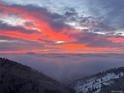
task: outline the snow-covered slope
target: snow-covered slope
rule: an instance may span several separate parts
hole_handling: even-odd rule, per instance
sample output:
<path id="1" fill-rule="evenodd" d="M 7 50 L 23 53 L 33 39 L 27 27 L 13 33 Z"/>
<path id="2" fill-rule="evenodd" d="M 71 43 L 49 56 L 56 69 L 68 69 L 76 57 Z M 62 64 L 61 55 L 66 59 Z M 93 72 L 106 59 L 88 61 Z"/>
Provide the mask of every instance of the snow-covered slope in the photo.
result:
<path id="1" fill-rule="evenodd" d="M 124 93 L 123 88 L 124 90 L 124 85 L 117 86 L 115 85 L 118 85 L 115 83 L 122 82 L 124 83 L 124 68 L 122 67 L 120 68 L 109 70 L 105 72 L 100 73 L 90 77 L 86 77 L 88 78 L 78 80 L 73 83 L 73 87 L 76 92 L 77 93 L 107 93 L 111 92 L 109 93 L 113 93 L 112 91 L 114 91 L 114 93 L 116 92 L 117 90 L 117 93 Z M 115 86 L 117 87 L 116 88 L 112 88 L 112 86 L 116 87 Z M 119 79 L 121 80 L 123 81 L 119 81 Z M 104 92 L 106 91 L 110 91 L 108 92 Z"/>

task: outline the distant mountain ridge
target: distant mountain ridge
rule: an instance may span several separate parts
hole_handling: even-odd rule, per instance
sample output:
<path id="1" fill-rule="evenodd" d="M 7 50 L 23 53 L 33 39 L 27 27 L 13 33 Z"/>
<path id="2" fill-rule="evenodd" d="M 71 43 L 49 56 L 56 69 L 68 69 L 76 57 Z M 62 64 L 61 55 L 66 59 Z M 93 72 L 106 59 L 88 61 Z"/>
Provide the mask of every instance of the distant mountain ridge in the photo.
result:
<path id="1" fill-rule="evenodd" d="M 124 93 L 124 67 L 119 67 L 121 68 L 116 68 L 105 71 L 92 76 L 81 79 L 74 81 L 74 83 L 72 85 L 73 89 L 77 92 L 75 93 Z"/>
<path id="2" fill-rule="evenodd" d="M 47 76 L 32 69 L 31 68 L 15 62 L 4 58 L 0 58 L 0 93 L 72 93 L 71 89 L 67 88 L 61 84 Z"/>

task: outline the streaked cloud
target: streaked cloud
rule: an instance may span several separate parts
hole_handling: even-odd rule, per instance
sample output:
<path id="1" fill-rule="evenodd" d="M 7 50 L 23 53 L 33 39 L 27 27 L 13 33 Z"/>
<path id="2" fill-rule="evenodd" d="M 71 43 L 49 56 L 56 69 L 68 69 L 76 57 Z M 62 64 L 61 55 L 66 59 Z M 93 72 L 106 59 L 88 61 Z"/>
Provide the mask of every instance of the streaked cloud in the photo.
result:
<path id="1" fill-rule="evenodd" d="M 54 3 L 53 4 L 54 0 L 36 0 L 38 1 L 30 0 L 25 1 L 23 0 L 13 0 L 11 1 L 7 0 L 0 3 L 0 37 L 4 37 L 5 38 L 0 38 L 0 49 L 1 53 L 28 53 L 32 52 L 37 53 L 110 53 L 123 53 L 124 43 L 124 32 L 122 16 L 123 14 L 123 6 L 120 4 L 124 1 L 119 0 L 116 6 L 111 5 L 111 3 L 115 4 L 116 2 L 115 0 L 106 2 L 99 1 L 95 0 L 96 1 L 87 0 L 89 1 L 83 0 L 79 0 L 79 2 L 75 3 L 75 0 L 72 1 L 74 2 L 70 2 L 70 0 L 64 1 L 66 0 L 60 1 L 60 0 Z M 114 10 L 118 10 L 118 15 L 111 16 L 111 12 L 113 14 Z M 10 41 L 9 38 L 13 38 Z M 19 47 L 23 45 L 23 48 Z M 89 4 L 93 3 L 91 6 Z M 106 5 L 101 5 L 104 4 Z M 98 7 L 95 6 L 97 5 Z"/>

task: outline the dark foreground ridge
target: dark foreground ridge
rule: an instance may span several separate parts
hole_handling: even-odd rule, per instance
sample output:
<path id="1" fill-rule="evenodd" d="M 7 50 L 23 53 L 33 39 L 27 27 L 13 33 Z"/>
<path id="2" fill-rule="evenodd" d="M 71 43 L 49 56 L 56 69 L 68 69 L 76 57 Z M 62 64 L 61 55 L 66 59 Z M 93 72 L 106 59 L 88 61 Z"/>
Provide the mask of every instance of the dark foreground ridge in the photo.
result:
<path id="1" fill-rule="evenodd" d="M 38 71 L 31 69 L 31 68 L 18 63 L 4 58 L 0 58 L 0 93 L 73 93 L 71 89 L 65 87 L 61 84 L 55 80 L 54 80 L 47 76 L 43 74 L 38 72 Z"/>

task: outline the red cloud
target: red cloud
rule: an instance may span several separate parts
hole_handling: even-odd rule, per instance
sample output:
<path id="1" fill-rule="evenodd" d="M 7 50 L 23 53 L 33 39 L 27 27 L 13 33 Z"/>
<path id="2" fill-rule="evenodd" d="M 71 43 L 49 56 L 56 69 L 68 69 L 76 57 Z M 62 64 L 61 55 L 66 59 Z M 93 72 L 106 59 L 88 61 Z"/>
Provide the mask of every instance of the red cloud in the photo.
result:
<path id="1" fill-rule="evenodd" d="M 77 35 L 75 38 L 74 35 L 76 35 L 83 34 L 79 31 L 74 30 L 76 29 L 66 28 L 68 27 L 63 27 L 63 29 L 55 29 L 48 21 L 44 20 L 49 18 L 48 17 L 47 14 L 41 13 L 34 11 L 30 11 L 26 8 L 21 6 L 14 6 L 2 4 L 0 4 L 0 12 L 3 14 L 7 15 L 12 14 L 16 15 L 21 18 L 25 20 L 27 20 L 33 23 L 34 24 L 29 26 L 25 25 L 24 28 L 26 29 L 30 29 L 28 30 L 37 29 L 41 32 L 37 33 L 30 33 L 32 34 L 25 33 L 18 31 L 12 31 L 2 30 L 2 32 L 0 28 L 0 35 L 5 36 L 12 37 L 16 38 L 30 41 L 34 41 L 38 43 L 42 43 L 46 44 L 44 40 L 54 42 L 58 41 L 62 41 L 65 43 L 58 45 L 46 45 L 47 47 L 52 49 L 52 48 L 56 50 L 57 51 L 46 51 L 49 52 L 64 52 L 68 51 L 69 52 L 73 51 L 76 52 L 76 51 L 81 52 L 93 53 L 106 52 L 117 52 L 121 50 L 119 47 L 115 47 L 111 48 L 111 51 L 109 46 L 104 48 L 105 47 L 96 47 L 88 46 L 87 44 L 83 43 L 76 44 L 71 42 L 78 42 Z M 115 43 L 123 43 L 124 41 L 124 39 L 122 38 L 115 38 L 111 37 L 113 38 L 105 38 L 105 40 L 111 41 Z M 29 52 L 31 51 L 25 50 L 23 51 L 19 50 L 21 51 L 14 51 L 16 53 L 22 53 Z M 44 51 L 38 50 L 37 49 L 32 52 L 40 53 Z M 8 50 L 8 53 L 13 52 Z M 72 34 L 73 36 L 69 35 Z M 61 31 L 56 31 L 59 30 Z M 5 51 L 6 52 L 7 54 L 7 51 Z"/>
<path id="2" fill-rule="evenodd" d="M 61 41 L 59 40 L 64 41 L 68 41 L 66 42 L 74 41 L 75 39 L 68 36 L 64 34 L 57 32 L 56 32 L 54 28 L 51 27 L 49 23 L 44 21 L 44 18 L 48 17 L 47 16 L 43 14 L 40 14 L 37 12 L 37 15 L 35 11 L 35 13 L 31 11 L 28 11 L 27 9 L 17 6 L 18 7 L 14 6 L 13 7 L 11 6 L 1 4 L 0 7 L 0 11 L 1 11 L 6 14 L 12 14 L 10 13 L 17 15 L 22 18 L 26 20 L 29 20 L 35 24 L 35 28 L 40 29 L 42 35 L 43 33 L 49 40 L 54 41 Z M 37 18 L 39 15 L 40 15 L 40 16 L 42 19 Z"/>
<path id="3" fill-rule="evenodd" d="M 107 39 L 111 41 L 114 43 L 124 43 L 124 37 L 111 37 Z"/>

